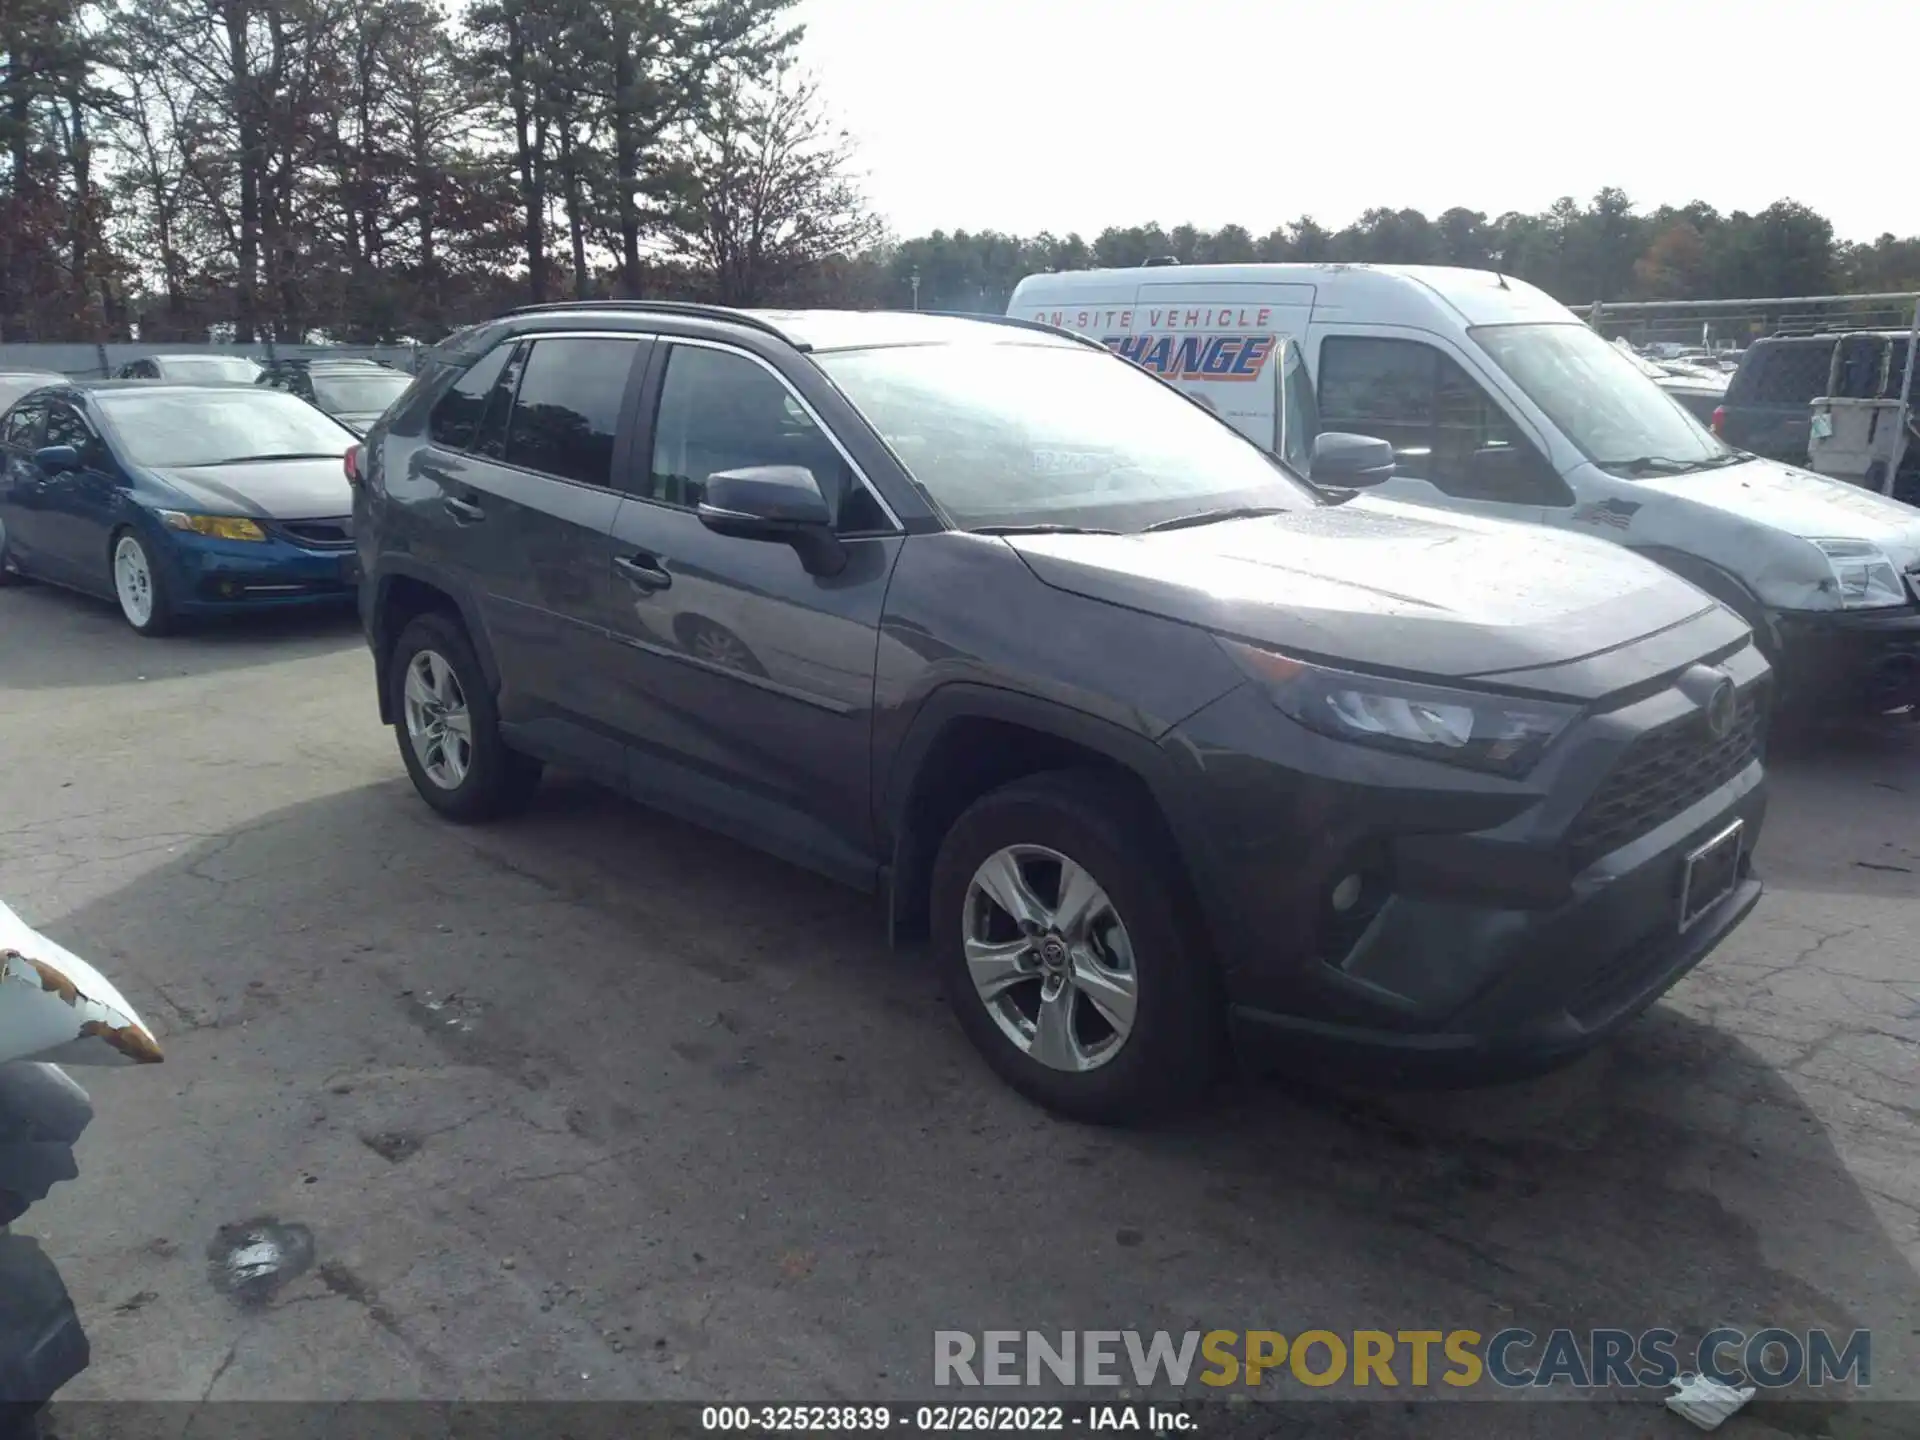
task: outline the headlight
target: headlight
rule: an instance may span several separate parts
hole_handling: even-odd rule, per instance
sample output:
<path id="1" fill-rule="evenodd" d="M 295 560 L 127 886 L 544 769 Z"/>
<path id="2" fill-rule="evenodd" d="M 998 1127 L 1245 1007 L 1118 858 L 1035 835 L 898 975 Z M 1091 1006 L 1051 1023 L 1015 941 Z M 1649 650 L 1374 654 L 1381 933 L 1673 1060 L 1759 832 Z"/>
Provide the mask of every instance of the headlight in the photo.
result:
<path id="1" fill-rule="evenodd" d="M 1831 570 L 1842 608 L 1868 608 L 1903 605 L 1908 599 L 1898 571 L 1887 556 L 1875 545 L 1863 541 L 1840 539 L 1816 539 L 1811 542 L 1824 553 Z"/>
<path id="2" fill-rule="evenodd" d="M 1221 639 L 1220 643 L 1249 675 L 1262 683 L 1278 708 L 1300 724 L 1334 738 L 1508 776 L 1524 775 L 1579 712 L 1576 706 L 1462 690 L 1324 668 L 1266 649 Z"/>
<path id="3" fill-rule="evenodd" d="M 205 515 L 165 510 L 154 512 L 168 528 L 209 537 L 229 540 L 258 542 L 267 540 L 265 532 L 253 519 L 242 517 Z"/>

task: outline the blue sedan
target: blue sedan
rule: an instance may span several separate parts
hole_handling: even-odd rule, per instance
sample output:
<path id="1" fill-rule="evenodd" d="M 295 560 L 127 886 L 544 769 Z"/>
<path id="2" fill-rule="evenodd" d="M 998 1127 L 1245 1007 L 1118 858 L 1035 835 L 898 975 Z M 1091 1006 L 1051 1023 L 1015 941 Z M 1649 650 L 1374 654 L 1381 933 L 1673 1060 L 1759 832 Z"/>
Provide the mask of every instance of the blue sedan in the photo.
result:
<path id="1" fill-rule="evenodd" d="M 351 604 L 355 577 L 347 457 L 358 437 L 325 414 L 292 395 L 250 387 L 214 387 L 107 381 L 48 386 L 27 394 L 0 417 L 0 584 L 28 576 L 117 601 L 128 624 L 141 634 L 161 635 L 188 617 L 261 608 Z"/>

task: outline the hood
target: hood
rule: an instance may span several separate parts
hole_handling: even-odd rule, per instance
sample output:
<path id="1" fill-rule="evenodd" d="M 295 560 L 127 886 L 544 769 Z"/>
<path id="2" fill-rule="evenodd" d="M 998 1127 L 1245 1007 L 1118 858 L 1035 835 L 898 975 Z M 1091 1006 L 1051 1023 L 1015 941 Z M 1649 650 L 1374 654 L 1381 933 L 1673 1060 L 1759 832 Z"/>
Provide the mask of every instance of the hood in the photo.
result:
<path id="1" fill-rule="evenodd" d="M 153 473 L 183 494 L 193 506 L 206 512 L 288 520 L 338 517 L 352 513 L 352 491 L 346 479 L 342 459 L 341 458 L 269 461 L 162 469 Z"/>
<path id="2" fill-rule="evenodd" d="M 1439 677 L 1463 678 L 1566 664 L 1670 628 L 1714 608 L 1714 601 L 1651 563 L 1611 543 L 1503 522 L 1447 516 L 1369 497 L 1348 505 L 1156 534 L 1121 536 L 1028 536 L 1009 539 L 1042 582 L 1063 591 L 1144 611 L 1325 661 Z"/>
<path id="3" fill-rule="evenodd" d="M 1806 539 L 1854 539 L 1878 544 L 1903 572 L 1920 562 L 1920 510 L 1862 487 L 1770 460 L 1756 458 L 1740 464 L 1682 475 L 1649 477 L 1634 481 L 1635 489 L 1654 491 L 1714 509 Z"/>

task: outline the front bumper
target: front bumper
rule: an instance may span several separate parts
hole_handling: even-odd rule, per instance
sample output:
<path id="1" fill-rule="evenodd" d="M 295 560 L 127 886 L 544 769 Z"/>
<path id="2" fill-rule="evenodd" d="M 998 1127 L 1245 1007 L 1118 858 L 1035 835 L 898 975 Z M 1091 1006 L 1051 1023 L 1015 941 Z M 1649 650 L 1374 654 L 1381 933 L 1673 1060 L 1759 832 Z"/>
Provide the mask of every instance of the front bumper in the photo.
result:
<path id="1" fill-rule="evenodd" d="M 1764 731 L 1769 674 L 1749 646 L 1722 662 L 1740 687 L 1740 722 L 1723 741 L 1711 739 L 1704 708 L 1681 680 L 1581 722 L 1524 782 L 1503 781 L 1285 730 L 1264 693 L 1239 691 L 1179 727 L 1173 746 L 1200 761 L 1192 781 L 1205 822 L 1177 825 L 1226 981 L 1233 1037 L 1244 1064 L 1363 1084 L 1465 1083 L 1534 1072 L 1573 1057 L 1642 1011 L 1716 947 L 1750 913 L 1762 889 L 1750 860 L 1765 820 Z M 1688 857 L 1738 823 L 1740 858 L 1718 899 L 1681 923 Z M 1341 916 L 1331 898 L 1347 877 L 1364 876 L 1358 906 Z M 1258 756 L 1258 734 L 1285 736 Z"/>
<path id="2" fill-rule="evenodd" d="M 297 606 L 352 604 L 357 580 L 357 558 L 352 548 L 316 548 L 300 545 L 270 531 L 266 541 L 230 541 L 169 531 L 165 533 L 175 606 L 184 613 L 199 614 Z"/>
<path id="3" fill-rule="evenodd" d="M 1880 713 L 1906 705 L 1920 705 L 1920 606 L 1860 611 L 1776 611 L 1767 616 L 1777 638 L 1785 692 L 1804 703 Z"/>

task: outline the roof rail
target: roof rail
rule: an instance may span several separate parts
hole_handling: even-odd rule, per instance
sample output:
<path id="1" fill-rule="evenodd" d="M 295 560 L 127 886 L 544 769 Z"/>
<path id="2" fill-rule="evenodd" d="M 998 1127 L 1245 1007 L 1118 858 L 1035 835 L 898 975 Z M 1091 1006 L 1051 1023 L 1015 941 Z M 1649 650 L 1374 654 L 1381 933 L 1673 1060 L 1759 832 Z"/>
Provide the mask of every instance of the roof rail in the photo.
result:
<path id="1" fill-rule="evenodd" d="M 803 349 L 807 348 L 770 323 L 746 312 L 728 307 L 694 302 L 636 299 L 596 299 L 530 304 L 516 307 L 504 313 L 508 316 L 600 310 L 663 314 L 722 321 L 755 329 Z"/>
<path id="2" fill-rule="evenodd" d="M 970 320 L 1028 330 L 1068 339 L 1103 352 L 1108 348 L 1090 337 L 1067 328 L 1012 316 L 987 313 L 948 311 L 923 311 L 909 313 Z"/>

